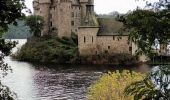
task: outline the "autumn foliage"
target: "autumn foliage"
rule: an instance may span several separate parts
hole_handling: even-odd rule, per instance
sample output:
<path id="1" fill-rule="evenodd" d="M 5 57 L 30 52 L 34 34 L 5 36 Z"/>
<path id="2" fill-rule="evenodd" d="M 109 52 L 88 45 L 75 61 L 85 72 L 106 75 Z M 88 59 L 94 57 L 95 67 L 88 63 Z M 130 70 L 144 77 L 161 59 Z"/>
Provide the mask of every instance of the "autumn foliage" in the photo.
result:
<path id="1" fill-rule="evenodd" d="M 118 71 L 114 72 L 110 72 L 101 76 L 101 78 L 92 85 L 91 86 L 89 89 L 88 96 L 88 100 L 133 100 L 134 97 L 132 96 L 125 96 L 124 93 L 124 89 L 129 85 L 134 82 L 139 81 L 143 79 L 145 75 L 140 73 L 134 72 L 132 70 L 132 72 L 125 70 L 122 72 Z"/>

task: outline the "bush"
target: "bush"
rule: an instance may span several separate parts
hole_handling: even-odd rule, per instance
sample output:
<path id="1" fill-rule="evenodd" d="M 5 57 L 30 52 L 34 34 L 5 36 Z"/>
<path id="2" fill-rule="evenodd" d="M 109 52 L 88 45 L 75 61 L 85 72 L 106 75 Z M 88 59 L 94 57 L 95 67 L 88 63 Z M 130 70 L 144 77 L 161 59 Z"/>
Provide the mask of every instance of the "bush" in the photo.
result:
<path id="1" fill-rule="evenodd" d="M 111 54 L 113 55 L 105 54 L 94 55 L 88 56 L 81 56 L 81 63 L 84 64 L 103 64 L 118 65 L 133 65 L 138 63 L 138 61 L 136 57 L 130 54 L 127 54 L 123 53 L 121 54 Z"/>
<path id="2" fill-rule="evenodd" d="M 31 34 L 32 32 L 34 36 L 39 37 L 41 36 L 41 32 L 44 26 L 44 21 L 43 17 L 36 15 L 29 15 L 31 16 L 27 16 L 26 19 L 25 23 L 28 27 L 29 26 Z"/>
<path id="3" fill-rule="evenodd" d="M 129 85 L 134 82 L 139 81 L 143 79 L 145 75 L 140 73 L 132 72 L 125 70 L 121 73 L 118 71 L 106 74 L 105 74 L 89 88 L 88 97 L 87 95 L 88 100 L 133 100 L 133 96 L 129 96 L 125 97 L 124 93 L 124 89 Z"/>
<path id="4" fill-rule="evenodd" d="M 77 44 L 75 42 L 73 38 L 62 38 L 62 39 L 55 37 L 56 38 L 48 37 L 32 37 L 32 38 L 28 40 L 28 41 L 16 54 L 12 55 L 14 58 L 22 61 L 36 62 L 45 63 L 75 63 L 79 57 L 77 56 L 79 56 Z"/>
<path id="5" fill-rule="evenodd" d="M 170 66 L 168 65 L 160 65 L 158 68 L 158 66 L 154 68 L 153 69 L 147 76 L 145 79 L 137 82 L 135 82 L 126 87 L 125 91 L 125 95 L 134 95 L 134 99 L 137 100 L 142 100 L 140 99 L 145 100 L 170 100 L 170 78 L 169 80 L 170 74 Z"/>

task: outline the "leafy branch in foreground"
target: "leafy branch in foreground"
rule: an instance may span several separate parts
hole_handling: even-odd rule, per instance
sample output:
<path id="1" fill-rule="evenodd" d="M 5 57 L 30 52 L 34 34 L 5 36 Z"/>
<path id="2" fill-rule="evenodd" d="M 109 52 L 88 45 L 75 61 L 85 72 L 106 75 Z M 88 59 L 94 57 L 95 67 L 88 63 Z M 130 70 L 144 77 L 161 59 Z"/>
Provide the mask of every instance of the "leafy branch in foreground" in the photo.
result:
<path id="1" fill-rule="evenodd" d="M 26 8 L 24 1 L 26 0 L 0 0 L 0 68 L 2 72 L 2 73 L 6 73 L 9 69 L 9 66 L 6 64 L 4 64 L 4 56 L 5 56 L 9 55 L 11 50 L 16 44 L 15 42 L 6 41 L 2 38 L 2 34 L 8 30 L 8 25 L 11 24 L 17 25 L 17 19 L 20 19 L 25 17 L 25 14 L 23 13 L 22 12 L 23 9 L 27 9 Z M 13 94 L 7 87 L 2 85 L 1 83 L 0 86 L 0 100 L 14 100 L 13 96 L 14 92 Z"/>
<path id="2" fill-rule="evenodd" d="M 138 50 L 136 52 L 137 55 L 145 54 L 146 55 L 149 57 L 153 57 L 156 54 L 153 48 L 154 45 L 155 47 L 155 40 L 158 40 L 160 44 L 167 44 L 168 42 L 168 35 L 170 32 L 170 28 L 169 30 L 170 24 L 170 6 L 167 6 L 167 8 L 156 12 L 149 10 L 141 10 L 137 9 L 137 10 L 130 13 L 126 15 L 122 16 L 121 16 L 117 19 L 124 24 L 124 30 L 128 30 L 130 34 L 129 35 L 129 39 L 133 42 L 138 46 Z"/>
<path id="3" fill-rule="evenodd" d="M 2 33 L 8 30 L 8 25 L 12 23 L 16 25 L 17 25 L 16 19 L 19 19 L 24 17 L 25 15 L 26 14 L 22 13 L 22 10 L 27 8 L 26 7 L 24 3 L 24 0 L 1 0 L 0 3 L 0 8 L 1 6 L 0 13 L 0 35 L 2 35 Z"/>
<path id="4" fill-rule="evenodd" d="M 102 75 L 100 79 L 90 86 L 87 98 L 89 100 L 133 100 L 134 95 L 126 96 L 124 94 L 124 90 L 126 87 L 127 86 L 134 82 L 138 81 L 143 80 L 143 79 L 145 75 L 140 73 L 133 72 L 133 71 L 131 72 L 127 70 L 123 70 L 122 72 L 118 71 L 117 71 L 110 73 Z"/>
<path id="5" fill-rule="evenodd" d="M 169 100 L 170 98 L 170 87 L 169 89 L 170 83 L 170 66 L 159 66 L 161 67 L 156 67 L 145 79 L 141 81 L 135 82 L 125 88 L 125 92 L 124 92 L 126 96 L 132 95 L 136 95 L 134 97 L 134 100 L 140 100 L 138 99 L 147 100 Z"/>
<path id="6" fill-rule="evenodd" d="M 41 32 L 44 26 L 44 21 L 43 17 L 36 15 L 29 15 L 31 16 L 27 16 L 26 19 L 26 23 L 25 24 L 30 27 L 30 32 L 33 33 L 33 36 L 38 37 L 42 36 L 41 35 Z"/>

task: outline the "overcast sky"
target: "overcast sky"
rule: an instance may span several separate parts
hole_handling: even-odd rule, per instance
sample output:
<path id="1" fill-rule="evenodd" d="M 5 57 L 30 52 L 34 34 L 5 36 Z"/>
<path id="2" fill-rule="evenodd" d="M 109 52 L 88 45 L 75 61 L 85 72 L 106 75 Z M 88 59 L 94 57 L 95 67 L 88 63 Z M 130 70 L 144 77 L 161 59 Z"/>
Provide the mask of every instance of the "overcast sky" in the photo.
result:
<path id="1" fill-rule="evenodd" d="M 115 11 L 117 11 L 121 13 L 125 13 L 130 10 L 132 10 L 136 8 L 138 6 L 142 8 L 144 7 L 146 3 L 144 2 L 146 1 L 140 0 L 139 1 L 133 0 L 94 0 L 95 2 L 95 12 L 98 14 L 105 14 Z M 32 9 L 32 1 L 34 0 L 25 0 L 26 2 L 27 7 L 31 9 Z M 159 1 L 157 0 L 147 0 L 150 1 Z"/>

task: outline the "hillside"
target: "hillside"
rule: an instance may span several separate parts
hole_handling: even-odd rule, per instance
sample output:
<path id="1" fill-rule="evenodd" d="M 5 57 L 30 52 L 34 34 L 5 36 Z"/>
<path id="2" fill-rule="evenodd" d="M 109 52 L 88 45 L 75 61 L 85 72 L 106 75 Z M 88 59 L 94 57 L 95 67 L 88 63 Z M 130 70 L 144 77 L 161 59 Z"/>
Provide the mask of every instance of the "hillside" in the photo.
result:
<path id="1" fill-rule="evenodd" d="M 14 24 L 9 25 L 9 30 L 5 33 L 3 37 L 7 39 L 25 39 L 31 36 L 30 32 L 29 31 L 29 27 L 25 26 L 25 22 L 21 20 L 19 20 L 17 21 L 18 25 L 16 26 L 12 25 Z"/>

